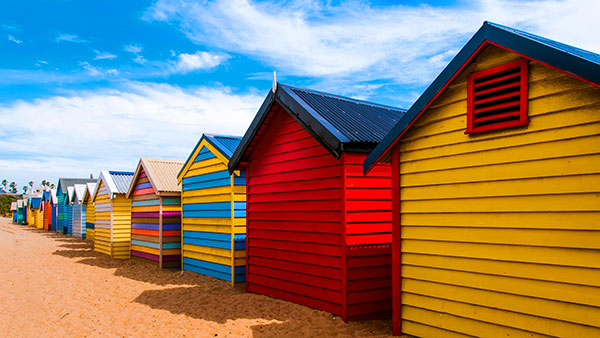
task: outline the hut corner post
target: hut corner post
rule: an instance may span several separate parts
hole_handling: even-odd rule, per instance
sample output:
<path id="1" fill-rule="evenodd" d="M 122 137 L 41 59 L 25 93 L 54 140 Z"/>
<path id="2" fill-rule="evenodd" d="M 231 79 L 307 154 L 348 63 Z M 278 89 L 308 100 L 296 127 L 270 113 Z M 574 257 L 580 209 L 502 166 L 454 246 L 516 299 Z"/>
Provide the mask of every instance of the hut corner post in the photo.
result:
<path id="1" fill-rule="evenodd" d="M 347 233 L 346 222 L 347 217 L 346 200 L 346 180 L 347 172 L 346 157 L 343 152 L 340 158 L 342 164 L 341 187 L 341 209 L 342 213 L 341 223 L 342 245 L 342 293 L 343 297 L 342 304 L 342 319 L 345 323 L 348 321 L 348 303 L 347 286 L 348 282 L 347 277 L 347 259 L 348 253 L 347 240 L 346 231 Z"/>
<path id="2" fill-rule="evenodd" d="M 162 269 L 163 267 L 163 199 L 160 195 L 159 198 L 159 268 Z"/>
<path id="3" fill-rule="evenodd" d="M 230 237 L 231 249 L 231 286 L 234 287 L 235 285 L 235 270 L 236 266 L 235 253 L 235 204 L 234 187 L 235 189 L 234 181 L 234 177 L 235 173 L 230 174 L 230 188 L 231 210 L 231 233 Z"/>
<path id="4" fill-rule="evenodd" d="M 391 148 L 392 180 L 392 291 L 393 335 L 400 336 L 402 332 L 401 323 L 402 318 L 401 313 L 401 305 L 402 307 L 401 297 L 401 234 L 400 187 L 400 149 L 399 142 Z"/>

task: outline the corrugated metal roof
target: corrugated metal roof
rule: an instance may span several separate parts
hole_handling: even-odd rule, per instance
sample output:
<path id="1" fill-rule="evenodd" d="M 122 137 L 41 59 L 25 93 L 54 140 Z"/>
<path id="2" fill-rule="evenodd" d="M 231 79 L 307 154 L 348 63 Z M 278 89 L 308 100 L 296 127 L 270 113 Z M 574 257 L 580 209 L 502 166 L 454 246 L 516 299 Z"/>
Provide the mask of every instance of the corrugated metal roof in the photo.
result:
<path id="1" fill-rule="evenodd" d="M 23 208 L 24 204 L 24 201 L 20 199 L 21 200 L 17 200 L 17 207 L 19 208 Z"/>
<path id="2" fill-rule="evenodd" d="M 30 200 L 30 208 L 33 209 L 39 209 L 41 205 L 41 197 L 31 197 Z"/>
<path id="3" fill-rule="evenodd" d="M 67 189 L 68 186 L 72 186 L 75 184 L 85 184 L 90 182 L 94 182 L 93 183 L 97 182 L 97 179 L 81 178 L 59 178 L 59 182 L 56 188 L 60 187 L 60 188 L 63 193 L 68 190 Z"/>
<path id="4" fill-rule="evenodd" d="M 183 165 L 184 161 L 150 158 L 141 158 L 140 163 L 143 167 L 150 182 L 156 193 L 160 194 L 164 192 L 176 193 L 180 192 L 180 188 L 177 182 L 177 176 Z M 134 189 L 130 189 L 131 192 Z"/>
<path id="5" fill-rule="evenodd" d="M 17 202 L 15 201 L 16 202 L 11 202 L 11 206 L 10 210 L 13 211 L 17 210 Z"/>
<path id="6" fill-rule="evenodd" d="M 113 193 L 127 193 L 130 184 L 133 178 L 134 172 L 118 171 L 108 171 L 109 174 L 116 188 L 116 191 L 110 191 Z"/>
<path id="7" fill-rule="evenodd" d="M 376 143 L 380 142 L 383 138 L 399 120 L 406 110 L 377 104 L 307 89 L 280 84 L 283 89 L 289 89 L 295 94 L 319 115 L 328 122 L 338 131 L 346 137 L 347 137 L 349 142 L 371 142 Z"/>
<path id="8" fill-rule="evenodd" d="M 95 190 L 97 183 L 87 183 L 86 185 L 86 189 L 84 193 L 82 201 L 85 201 L 88 197 L 92 196 Z"/>
<path id="9" fill-rule="evenodd" d="M 209 134 L 204 134 L 208 141 L 216 147 L 217 147 L 219 151 L 225 155 L 229 160 L 233 154 L 241 141 L 242 137 L 238 136 L 217 135 Z"/>
<path id="10" fill-rule="evenodd" d="M 366 172 L 386 155 L 391 147 L 406 131 L 412 123 L 430 103 L 461 71 L 463 67 L 480 48 L 486 44 L 493 44 L 514 52 L 528 58 L 547 65 L 600 86 L 600 55 L 526 32 L 486 21 L 481 27 L 442 71 L 378 145 L 369 155 L 363 164 L 363 170 Z"/>
<path id="11" fill-rule="evenodd" d="M 68 204 L 72 201 L 74 194 L 74 186 L 68 186 L 67 189 L 67 198 L 65 200 L 66 203 L 64 204 Z"/>
<path id="12" fill-rule="evenodd" d="M 51 190 L 52 204 L 56 204 L 57 202 L 57 192 L 56 188 L 52 189 Z"/>

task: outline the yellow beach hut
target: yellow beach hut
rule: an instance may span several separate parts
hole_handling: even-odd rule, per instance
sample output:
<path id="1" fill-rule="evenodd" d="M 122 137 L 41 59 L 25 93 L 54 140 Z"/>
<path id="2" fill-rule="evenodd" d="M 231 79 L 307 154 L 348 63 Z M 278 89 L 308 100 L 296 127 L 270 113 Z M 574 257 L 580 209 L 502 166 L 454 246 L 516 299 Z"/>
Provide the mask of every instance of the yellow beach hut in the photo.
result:
<path id="1" fill-rule="evenodd" d="M 95 206 L 95 221 L 94 250 L 98 252 L 106 254 L 113 258 L 120 259 L 130 259 L 131 229 L 131 200 L 126 197 L 127 192 L 133 176 L 134 172 L 116 171 L 105 171 L 101 172 L 99 179 L 94 192 L 92 196 L 92 200 Z"/>
<path id="2" fill-rule="evenodd" d="M 508 27 L 486 22 L 434 81 L 363 163 L 366 172 L 377 162 L 391 162 L 393 170 L 393 333 L 427 337 L 600 337 L 600 55 Z"/>
<path id="3" fill-rule="evenodd" d="M 85 239 L 94 241 L 95 236 L 95 231 L 94 227 L 95 223 L 95 207 L 91 198 L 94 192 L 97 183 L 86 183 L 86 188 L 83 199 L 82 204 L 82 209 L 85 209 L 85 231 L 86 235 Z"/>

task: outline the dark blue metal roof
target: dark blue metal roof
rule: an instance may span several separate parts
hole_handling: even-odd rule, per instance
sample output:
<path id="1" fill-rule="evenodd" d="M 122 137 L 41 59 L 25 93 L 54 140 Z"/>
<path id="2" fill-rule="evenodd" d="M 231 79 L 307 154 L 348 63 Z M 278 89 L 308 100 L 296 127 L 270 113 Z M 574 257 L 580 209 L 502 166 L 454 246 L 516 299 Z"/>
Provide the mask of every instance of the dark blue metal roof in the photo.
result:
<path id="1" fill-rule="evenodd" d="M 233 154 L 241 141 L 242 137 L 236 136 L 217 135 L 211 134 L 204 134 L 202 138 L 205 138 L 214 146 L 224 155 L 225 155 L 229 160 Z"/>
<path id="2" fill-rule="evenodd" d="M 368 171 L 390 148 L 405 132 L 412 122 L 431 101 L 458 73 L 483 44 L 492 43 L 534 60 L 551 66 L 589 82 L 600 86 L 600 55 L 523 31 L 489 22 L 485 22 L 482 26 L 408 110 L 407 112 L 369 155 L 363 164 L 364 172 Z"/>
<path id="3" fill-rule="evenodd" d="M 30 205 L 31 209 L 39 209 L 41 205 L 42 198 L 40 197 L 31 197 L 30 200 Z"/>
<path id="4" fill-rule="evenodd" d="M 233 172 L 237 167 L 247 149 L 269 113 L 273 104 L 277 103 L 291 115 L 331 153 L 338 158 L 344 151 L 367 152 L 373 149 L 406 112 L 402 109 L 354 99 L 303 88 L 277 83 L 275 94 L 271 89 L 254 119 L 231 158 L 228 171 Z"/>
<path id="5" fill-rule="evenodd" d="M 340 138 L 340 142 L 372 142 L 376 143 L 380 142 L 389 131 L 398 121 L 402 115 L 406 110 L 330 94 L 308 89 L 294 87 L 281 84 L 281 88 L 296 95 L 304 103 L 313 110 L 312 114 L 317 114 L 329 123 L 335 130 L 343 135 L 346 139 Z"/>
<path id="6" fill-rule="evenodd" d="M 118 171 L 109 171 L 109 173 L 118 191 L 114 193 L 127 193 L 128 190 L 134 175 L 134 172 Z"/>

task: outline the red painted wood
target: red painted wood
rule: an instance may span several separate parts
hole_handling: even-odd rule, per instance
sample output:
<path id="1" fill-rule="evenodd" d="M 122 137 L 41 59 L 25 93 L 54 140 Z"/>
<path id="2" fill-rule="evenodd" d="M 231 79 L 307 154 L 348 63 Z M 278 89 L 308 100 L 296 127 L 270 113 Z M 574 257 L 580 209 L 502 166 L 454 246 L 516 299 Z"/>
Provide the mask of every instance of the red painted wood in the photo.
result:
<path id="1" fill-rule="evenodd" d="M 367 154 L 344 153 L 340 159 L 336 159 L 291 116 L 279 106 L 275 104 L 243 158 L 247 182 L 246 288 L 248 292 L 255 292 L 305 305 L 340 315 L 346 320 L 353 318 L 380 318 L 391 313 L 391 305 L 375 310 L 373 304 L 380 305 L 387 292 L 387 302 L 391 304 L 391 252 L 389 247 L 391 232 L 391 170 L 389 165 L 377 166 L 366 178 L 362 173 L 361 165 Z M 375 246 L 348 250 L 347 244 L 375 244 Z M 348 311 L 348 297 L 355 299 L 352 311 Z M 387 251 L 376 246 L 388 243 Z"/>
<path id="2" fill-rule="evenodd" d="M 400 144 L 396 143 L 392 149 L 391 165 L 392 169 L 392 202 L 393 206 L 392 211 L 392 281 L 393 285 L 392 290 L 392 305 L 393 311 L 392 316 L 393 334 L 398 336 L 402 334 L 401 321 L 401 308 L 402 304 L 401 295 L 401 240 L 400 183 Z"/>
<path id="3" fill-rule="evenodd" d="M 145 188 L 143 189 L 139 189 L 134 191 L 133 194 L 135 196 L 147 194 L 153 194 L 154 192 L 155 191 L 151 188 Z"/>

